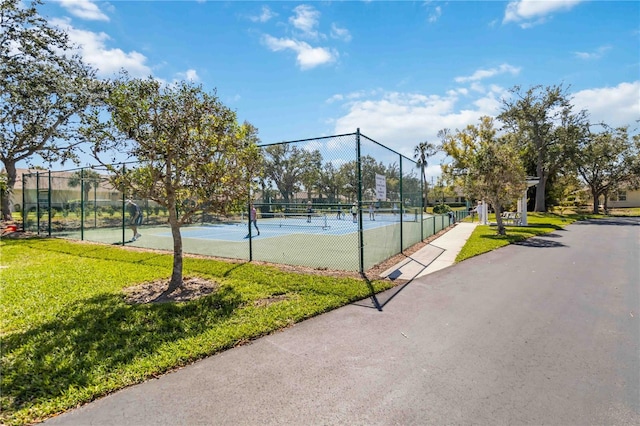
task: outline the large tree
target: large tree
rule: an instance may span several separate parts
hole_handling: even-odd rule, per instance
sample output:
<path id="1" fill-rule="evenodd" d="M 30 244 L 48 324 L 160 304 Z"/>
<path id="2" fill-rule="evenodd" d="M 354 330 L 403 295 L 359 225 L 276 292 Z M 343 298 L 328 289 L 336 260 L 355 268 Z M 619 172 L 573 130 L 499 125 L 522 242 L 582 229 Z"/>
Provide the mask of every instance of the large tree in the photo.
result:
<path id="1" fill-rule="evenodd" d="M 497 118 L 504 123 L 506 129 L 517 135 L 518 143 L 526 148 L 525 155 L 529 157 L 535 166 L 535 172 L 540 181 L 536 187 L 535 211 L 542 212 L 546 211 L 546 189 L 549 178 L 557 172 L 568 163 L 568 153 L 573 152 L 573 147 L 581 137 L 587 114 L 583 111 L 574 114 L 568 91 L 562 85 L 556 86 L 543 87 L 538 85 L 524 91 L 520 86 L 516 86 L 510 90 L 512 98 L 503 100 L 502 112 Z"/>
<path id="2" fill-rule="evenodd" d="M 78 56 L 71 54 L 73 48 L 66 33 L 51 26 L 36 10 L 41 0 L 36 0 L 26 7 L 18 0 L 0 0 L 0 158 L 6 170 L 7 183 L 0 191 L 2 218 L 11 219 L 9 199 L 17 178 L 16 164 L 21 161 L 31 161 L 36 154 L 48 162 L 76 159 L 75 149 L 80 142 L 75 131 L 78 123 L 76 119 L 101 94 L 101 84 L 94 79 L 94 71 L 84 63 Z"/>
<path id="3" fill-rule="evenodd" d="M 340 201 L 340 196 L 342 195 L 344 187 L 346 183 L 345 177 L 339 171 L 339 169 L 334 166 L 332 162 L 326 162 L 322 168 L 320 174 L 320 183 L 319 185 L 321 193 L 327 196 L 330 202 L 335 202 Z"/>
<path id="4" fill-rule="evenodd" d="M 447 178 L 463 186 L 468 196 L 488 201 L 496 212 L 497 230 L 498 235 L 505 235 L 506 231 L 500 214 L 504 206 L 513 202 L 522 195 L 526 187 L 526 177 L 523 165 L 518 152 L 515 138 L 511 135 L 498 136 L 491 118 L 485 116 L 481 118 L 478 126 L 470 125 L 453 133 L 446 130 L 440 132 L 442 140 L 442 149 L 453 159 L 451 163 L 443 165 L 443 172 Z"/>
<path id="5" fill-rule="evenodd" d="M 426 172 L 428 164 L 428 159 L 437 153 L 439 148 L 432 143 L 427 141 L 423 141 L 418 144 L 414 149 L 414 157 L 417 161 L 417 165 L 421 171 L 421 177 L 422 187 L 424 191 L 423 200 L 423 204 L 425 211 L 428 203 L 428 192 Z"/>
<path id="6" fill-rule="evenodd" d="M 265 158 L 264 167 L 265 176 L 273 181 L 283 197 L 285 203 L 289 203 L 294 194 L 302 189 L 305 183 L 311 187 L 311 181 L 308 176 L 316 176 L 321 166 L 322 158 L 319 151 L 309 151 L 302 149 L 295 145 L 290 143 L 284 143 L 264 147 Z"/>
<path id="7" fill-rule="evenodd" d="M 360 162 L 362 183 L 362 192 L 365 193 L 376 194 L 376 175 L 383 175 L 387 178 L 387 169 L 382 161 L 377 161 L 370 155 L 361 156 Z"/>
<path id="8" fill-rule="evenodd" d="M 593 133 L 587 132 L 584 138 L 573 156 L 573 162 L 580 176 L 588 186 L 594 201 L 593 206 L 593 213 L 599 213 L 599 199 L 601 195 L 605 195 L 605 206 L 607 202 L 606 195 L 623 185 L 638 186 L 640 178 L 640 147 L 637 142 L 637 137 L 634 141 L 629 136 L 627 127 L 613 129 L 606 126 L 603 131 Z"/>
<path id="9" fill-rule="evenodd" d="M 354 160 L 340 165 L 339 174 L 345 179 L 344 192 L 352 200 L 358 200 L 358 188 L 361 187 L 361 195 L 372 194 L 376 194 L 376 174 L 386 175 L 386 168 L 382 162 L 378 162 L 370 155 L 361 156 L 360 163 L 360 174 L 361 182 L 358 181 L 358 162 Z"/>
<path id="10" fill-rule="evenodd" d="M 89 195 L 92 189 L 97 189 L 104 178 L 100 174 L 94 170 L 90 169 L 85 169 L 78 171 L 74 172 L 69 178 L 67 183 L 69 187 L 74 188 L 80 187 L 83 192 L 83 199 L 85 203 L 89 200 Z"/>
<path id="11" fill-rule="evenodd" d="M 301 181 L 307 193 L 308 200 L 312 200 L 314 190 L 319 196 L 321 193 L 321 184 L 320 180 L 322 164 L 322 154 L 317 150 L 309 152 L 308 161 L 306 169 L 301 176 Z"/>
<path id="12" fill-rule="evenodd" d="M 125 73 L 113 82 L 107 102 L 109 119 L 104 122 L 105 111 L 95 110 L 83 134 L 95 145 L 94 155 L 114 175 L 113 184 L 127 193 L 128 197 L 151 199 L 169 211 L 169 224 L 172 232 L 174 253 L 172 274 L 167 293 L 182 285 L 182 239 L 180 229 L 195 214 L 201 212 L 223 213 L 246 206 L 249 195 L 251 178 L 259 175 L 260 156 L 256 129 L 250 123 L 238 124 L 235 113 L 220 102 L 215 93 L 204 92 L 201 86 L 192 83 L 182 82 L 164 86 L 154 79 L 130 79 Z M 133 165 L 116 166 L 109 163 L 108 154 L 115 152 L 123 154 L 136 161 Z"/>

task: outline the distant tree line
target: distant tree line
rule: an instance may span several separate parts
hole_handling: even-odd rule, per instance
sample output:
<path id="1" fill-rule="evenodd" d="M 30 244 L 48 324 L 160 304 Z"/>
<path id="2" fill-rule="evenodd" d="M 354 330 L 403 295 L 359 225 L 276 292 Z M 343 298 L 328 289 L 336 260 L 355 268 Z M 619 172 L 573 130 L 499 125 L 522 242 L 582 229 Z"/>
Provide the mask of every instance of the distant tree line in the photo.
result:
<path id="1" fill-rule="evenodd" d="M 325 161 L 320 150 L 308 150 L 301 148 L 295 143 L 283 143 L 262 147 L 263 161 L 263 170 L 261 175 L 257 176 L 261 181 L 258 188 L 262 188 L 263 194 L 267 194 L 273 185 L 277 190 L 277 197 L 285 204 L 292 202 L 296 193 L 305 192 L 307 200 L 324 199 L 328 203 L 358 200 L 359 185 L 357 172 L 358 164 L 356 159 L 337 165 L 330 161 Z M 361 182 L 361 195 L 364 200 L 376 200 L 376 175 L 384 175 L 386 180 L 387 197 L 383 200 L 400 201 L 400 196 L 418 206 L 421 191 L 419 178 L 415 174 L 415 162 L 407 161 L 412 169 L 410 173 L 403 172 L 402 180 L 398 161 L 386 165 L 367 154 L 360 158 Z"/>
<path id="2" fill-rule="evenodd" d="M 593 213 L 599 213 L 599 200 L 603 197 L 606 210 L 609 196 L 623 188 L 636 189 L 640 187 L 640 134 L 630 132 L 629 126 L 613 128 L 604 123 L 591 123 L 587 111 L 575 112 L 567 88 L 561 85 L 547 87 L 535 86 L 525 90 L 518 86 L 511 89 L 512 98 L 503 100 L 501 113 L 495 118 L 481 117 L 478 124 L 455 130 L 443 129 L 438 133 L 442 144 L 438 147 L 447 154 L 450 161 L 443 165 L 443 173 L 450 183 L 463 188 L 467 197 L 488 200 L 497 212 L 521 196 L 526 189 L 523 185 L 528 175 L 539 179 L 532 196 L 534 212 L 546 212 L 549 206 L 558 205 L 569 193 L 568 186 L 576 193 L 582 184 L 589 188 L 593 202 Z M 498 214 L 498 233 L 505 232 Z"/>

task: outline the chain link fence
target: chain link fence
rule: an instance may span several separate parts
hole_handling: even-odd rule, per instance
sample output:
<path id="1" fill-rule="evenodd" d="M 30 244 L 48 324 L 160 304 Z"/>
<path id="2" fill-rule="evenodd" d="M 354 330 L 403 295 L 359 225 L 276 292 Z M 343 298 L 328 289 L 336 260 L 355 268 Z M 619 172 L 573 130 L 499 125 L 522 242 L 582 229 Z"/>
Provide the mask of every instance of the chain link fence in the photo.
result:
<path id="1" fill-rule="evenodd" d="M 467 212 L 456 212 L 455 216 L 426 214 L 423 204 L 424 189 L 417 163 L 361 134 L 357 133 L 262 145 L 263 172 L 247 183 L 252 189 L 246 208 L 223 215 L 202 212 L 181 228 L 184 253 L 329 269 L 363 272 L 447 227 L 454 220 L 461 220 Z M 105 170 L 97 167 L 57 172 L 45 171 L 22 175 L 22 209 L 24 230 L 50 236 L 173 251 L 173 244 L 166 208 L 151 200 L 137 199 L 132 200 L 143 212 L 143 221 L 136 231 L 142 237 L 134 238 L 127 196 L 111 184 L 112 178 Z"/>

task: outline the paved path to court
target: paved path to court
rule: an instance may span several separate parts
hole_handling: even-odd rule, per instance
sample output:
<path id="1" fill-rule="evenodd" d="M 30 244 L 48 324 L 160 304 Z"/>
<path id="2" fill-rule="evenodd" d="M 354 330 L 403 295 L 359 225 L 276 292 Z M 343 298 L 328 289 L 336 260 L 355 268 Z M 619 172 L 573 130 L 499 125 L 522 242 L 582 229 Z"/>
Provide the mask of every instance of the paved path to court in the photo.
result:
<path id="1" fill-rule="evenodd" d="M 401 262 L 382 273 L 380 277 L 388 277 L 393 280 L 400 279 L 408 281 L 437 271 L 452 265 L 455 263 L 455 258 L 465 244 L 467 240 L 473 232 L 478 223 L 459 222 L 451 229 L 424 247 Z"/>
<path id="2" fill-rule="evenodd" d="M 387 293 L 390 299 L 379 312 L 368 299 L 348 305 L 150 381 L 126 389 L 48 421 L 49 425 L 346 425 L 441 425 L 445 424 L 512 425 L 569 425 L 640 424 L 640 217 L 579 222 L 551 234 L 510 245 L 416 279 Z"/>

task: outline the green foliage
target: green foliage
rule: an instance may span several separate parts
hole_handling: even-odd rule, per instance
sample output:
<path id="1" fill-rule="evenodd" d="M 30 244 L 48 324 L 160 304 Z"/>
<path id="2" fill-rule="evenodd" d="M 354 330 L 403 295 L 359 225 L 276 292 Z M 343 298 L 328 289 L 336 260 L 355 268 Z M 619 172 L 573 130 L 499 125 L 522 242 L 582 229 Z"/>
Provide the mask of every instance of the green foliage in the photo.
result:
<path id="1" fill-rule="evenodd" d="M 292 144 L 278 144 L 269 146 L 264 149 L 265 156 L 264 161 L 264 167 L 265 177 L 272 180 L 286 203 L 290 202 L 294 194 L 299 191 L 304 187 L 310 189 L 320 180 L 320 174 L 322 158 L 320 152 L 316 150 L 311 152 L 301 149 Z"/>
<path id="2" fill-rule="evenodd" d="M 76 159 L 75 148 L 80 142 L 77 137 L 76 126 L 72 117 L 82 116 L 88 106 L 96 102 L 102 93 L 102 84 L 94 78 L 95 72 L 76 55 L 71 54 L 72 48 L 66 33 L 55 28 L 39 15 L 36 8 L 41 2 L 37 0 L 26 7 L 20 0 L 0 0 L 0 19 L 2 26 L 0 33 L 0 133 L 2 137 L 2 147 L 0 157 L 7 171 L 7 191 L 12 191 L 16 180 L 16 163 L 21 160 L 30 160 L 35 154 L 47 161 L 63 161 Z M 2 215 L 11 217 L 5 190 L 1 190 Z"/>
<path id="3" fill-rule="evenodd" d="M 491 204 L 495 211 L 502 211 L 502 207 L 512 203 L 523 194 L 526 188 L 526 178 L 523 165 L 519 158 L 513 138 L 508 135 L 498 138 L 491 118 L 482 116 L 479 126 L 468 125 L 463 131 L 456 131 L 456 133 L 442 132 L 443 148 L 447 154 L 453 158 L 453 162 L 442 169 L 448 178 L 459 182 L 465 189 L 465 193 L 472 198 L 487 200 Z M 499 216 L 497 232 L 503 235 L 506 231 Z"/>
<path id="4" fill-rule="evenodd" d="M 589 187 L 594 201 L 593 206 L 594 215 L 598 213 L 600 195 L 605 195 L 605 207 L 607 200 L 607 195 L 625 184 L 632 186 L 640 185 L 640 148 L 629 136 L 627 127 L 612 129 L 605 127 L 604 131 L 597 133 L 589 133 L 581 142 L 580 146 L 573 157 L 573 163 L 579 174 Z"/>
<path id="5" fill-rule="evenodd" d="M 417 167 L 419 167 L 421 171 L 421 177 L 424 190 L 425 206 L 428 204 L 428 188 L 427 183 L 426 170 L 428 166 L 428 158 L 434 155 L 438 152 L 440 148 L 432 143 L 427 141 L 423 141 L 418 144 L 414 149 L 414 157 L 417 162 Z"/>
<path id="6" fill-rule="evenodd" d="M 174 263 L 171 282 L 172 289 L 182 284 L 182 243 L 179 230 L 182 225 L 190 222 L 196 213 L 223 213 L 236 210 L 248 200 L 250 188 L 247 183 L 260 172 L 261 158 L 257 144 L 257 130 L 250 123 L 238 124 L 235 112 L 222 104 L 215 94 L 204 92 L 201 86 L 186 81 L 164 86 L 155 79 L 132 79 L 124 73 L 111 84 L 109 95 L 104 102 L 110 115 L 105 122 L 103 109 L 97 108 L 85 120 L 82 131 L 87 140 L 93 143 L 95 156 L 113 175 L 111 183 L 132 198 L 152 200 L 167 209 L 174 242 Z M 137 161 L 134 167 L 114 167 L 110 161 L 104 161 L 104 157 L 111 158 L 114 152 L 124 153 Z"/>
<path id="7" fill-rule="evenodd" d="M 115 151 L 127 154 L 137 162 L 137 166 L 121 169 L 107 164 L 107 168 L 115 175 L 113 185 L 123 190 L 131 197 L 149 199 L 174 212 L 179 205 L 181 216 L 177 218 L 178 224 L 187 222 L 192 214 L 200 211 L 223 212 L 237 208 L 237 203 L 245 203 L 248 196 L 247 182 L 260 171 L 260 158 L 257 146 L 257 130 L 249 123 L 237 124 L 235 112 L 223 105 L 214 94 L 204 92 L 201 86 L 188 82 L 182 82 L 164 86 L 154 79 L 132 79 L 125 74 L 112 83 L 110 95 L 106 101 L 111 117 L 106 123 L 100 120 L 100 110 L 96 110 L 83 129 L 85 137 L 94 143 L 96 156 L 101 162 Z"/>
<path id="8" fill-rule="evenodd" d="M 0 424 L 32 423 L 106 394 L 288 326 L 302 320 L 370 296 L 370 288 L 365 281 L 353 278 L 339 278 L 283 272 L 275 268 L 247 263 L 232 263 L 196 258 L 185 258 L 185 270 L 188 275 L 215 281 L 219 287 L 212 294 L 190 302 L 134 305 L 125 302 L 123 288 L 167 277 L 172 267 L 172 256 L 127 250 L 122 248 L 50 239 L 4 240 L 0 242 L 4 268 L 1 276 L 0 325 L 3 334 L 2 383 Z M 372 282 L 373 290 L 380 291 L 390 287 L 389 282 Z"/>
<path id="9" fill-rule="evenodd" d="M 574 112 L 567 89 L 561 85 L 544 87 L 537 85 L 523 91 L 520 86 L 515 86 L 510 90 L 513 95 L 512 99 L 503 100 L 502 111 L 498 118 L 519 144 L 523 157 L 523 161 L 535 164 L 535 174 L 540 180 L 536 190 L 536 200 L 535 211 L 546 212 L 546 199 L 547 179 L 565 167 L 572 152 L 583 134 L 586 117 L 586 111 Z"/>
<path id="10" fill-rule="evenodd" d="M 99 173 L 94 170 L 88 169 L 86 168 L 79 171 L 74 172 L 68 180 L 67 183 L 69 187 L 73 188 L 80 187 L 83 189 L 85 202 L 89 200 L 91 190 L 99 187 L 100 183 L 104 179 Z"/>
<path id="11" fill-rule="evenodd" d="M 614 209 L 610 210 L 609 215 L 613 216 L 630 217 L 640 217 L 640 208 L 621 208 L 617 209 Z"/>
<path id="12" fill-rule="evenodd" d="M 433 207 L 433 213 L 436 214 L 443 214 L 447 213 L 452 210 L 450 206 L 446 204 L 438 204 Z"/>

